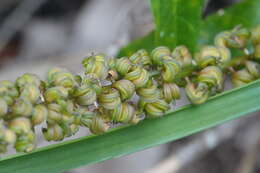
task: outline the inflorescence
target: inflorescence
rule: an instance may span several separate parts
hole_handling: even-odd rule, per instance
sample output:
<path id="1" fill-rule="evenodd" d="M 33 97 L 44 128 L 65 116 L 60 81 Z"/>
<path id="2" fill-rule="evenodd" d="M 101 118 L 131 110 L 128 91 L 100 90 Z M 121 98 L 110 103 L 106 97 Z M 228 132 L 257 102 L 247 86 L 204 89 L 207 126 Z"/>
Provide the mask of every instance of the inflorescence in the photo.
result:
<path id="1" fill-rule="evenodd" d="M 232 84 L 236 87 L 260 78 L 259 64 L 260 56 L 260 26 L 250 31 L 239 26 L 232 30 L 219 33 L 215 38 L 214 45 L 203 46 L 193 57 L 185 46 L 178 46 L 172 51 L 167 47 L 163 46 L 155 48 L 150 54 L 144 49 L 138 51 L 129 57 L 115 58 L 109 58 L 103 54 L 93 54 L 82 61 L 84 69 L 84 75 L 75 75 L 63 68 L 54 68 L 49 70 L 45 81 L 39 79 L 36 75 L 27 73 L 17 78 L 15 82 L 5 80 L 0 82 L 0 152 L 5 153 L 8 145 L 13 145 L 17 152 L 31 152 L 36 146 L 35 125 L 44 124 L 42 132 L 47 141 L 59 141 L 76 133 L 80 126 L 85 126 L 94 134 L 101 134 L 107 131 L 112 124 L 137 124 L 141 119 L 148 118 L 161 117 L 170 109 L 173 102 L 181 97 L 180 87 L 185 88 L 186 94 L 192 104 L 202 104 L 211 96 L 223 91 L 224 75 L 231 75 Z M 234 51 L 241 52 L 239 57 L 230 58 Z"/>

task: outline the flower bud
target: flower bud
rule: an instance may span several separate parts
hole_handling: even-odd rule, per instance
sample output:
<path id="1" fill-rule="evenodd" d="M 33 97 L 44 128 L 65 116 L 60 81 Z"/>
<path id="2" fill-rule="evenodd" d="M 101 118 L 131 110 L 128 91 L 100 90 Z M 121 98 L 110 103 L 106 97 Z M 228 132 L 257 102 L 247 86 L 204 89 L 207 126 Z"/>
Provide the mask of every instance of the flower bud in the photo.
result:
<path id="1" fill-rule="evenodd" d="M 46 102 L 49 103 L 56 101 L 59 99 L 64 99 L 68 97 L 68 90 L 65 88 L 61 86 L 56 86 L 58 87 L 54 87 L 47 89 L 45 93 L 44 92 L 44 97 Z"/>
<path id="2" fill-rule="evenodd" d="M 101 106 L 102 106 L 106 109 L 114 109 L 120 105 L 118 104 L 121 104 L 120 94 L 119 93 L 116 89 L 112 88 L 104 88 L 98 99 L 99 102 Z"/>
<path id="3" fill-rule="evenodd" d="M 165 101 L 169 103 L 175 99 L 180 99 L 180 90 L 178 86 L 176 84 L 172 83 L 164 83 L 163 86 L 163 97 Z"/>
<path id="4" fill-rule="evenodd" d="M 218 91 L 223 89 L 223 83 L 224 81 L 222 72 L 220 68 L 216 66 L 209 66 L 200 71 L 198 78 L 198 81 L 202 83 L 206 83 L 209 87 L 217 86 Z"/>
<path id="5" fill-rule="evenodd" d="M 33 85 L 28 85 L 22 89 L 21 93 L 21 97 L 23 97 L 29 100 L 32 103 L 36 103 L 40 98 L 40 94 L 41 96 L 40 90 L 37 86 Z"/>
<path id="6" fill-rule="evenodd" d="M 171 54 L 171 52 L 169 48 L 164 46 L 161 46 L 156 48 L 151 52 L 151 56 L 153 64 L 158 65 L 162 65 L 163 63 L 162 58 L 165 56 L 170 56 Z"/>
<path id="7" fill-rule="evenodd" d="M 260 26 L 256 26 L 258 27 L 253 28 L 251 32 L 251 39 L 254 45 L 259 45 L 260 43 Z"/>
<path id="8" fill-rule="evenodd" d="M 187 47 L 182 45 L 177 47 L 176 47 L 172 53 L 172 57 L 183 67 L 191 66 L 192 64 L 192 57 Z"/>
<path id="9" fill-rule="evenodd" d="M 92 122 L 92 119 L 95 115 L 96 117 L 96 112 L 89 111 L 85 109 L 82 109 L 79 111 L 80 115 L 80 120 L 79 124 L 82 126 L 90 127 L 90 126 Z"/>
<path id="10" fill-rule="evenodd" d="M 217 34 L 214 40 L 215 45 L 221 47 L 227 47 L 227 39 L 230 37 L 231 33 L 232 32 L 226 31 L 222 31 L 224 32 L 219 32 L 221 33 Z"/>
<path id="11" fill-rule="evenodd" d="M 208 99 L 209 95 L 208 86 L 204 83 L 198 83 L 197 87 L 196 85 L 192 83 L 188 83 L 185 88 L 185 90 L 189 100 L 190 100 L 192 104 L 201 104 L 203 103 Z"/>
<path id="12" fill-rule="evenodd" d="M 18 137 L 15 144 L 15 148 L 17 152 L 30 152 L 34 149 L 36 148 L 36 136 L 33 131 L 32 131 L 28 132 L 28 133 Z"/>
<path id="13" fill-rule="evenodd" d="M 251 75 L 255 78 L 256 78 L 256 79 L 260 77 L 260 65 L 258 63 L 251 61 L 246 61 L 245 64 L 246 68 Z"/>
<path id="14" fill-rule="evenodd" d="M 180 65 L 176 60 L 172 59 L 173 60 L 164 60 L 164 62 L 162 70 L 162 77 L 165 82 L 173 82 L 175 79 L 177 75 L 181 70 L 181 66 Z"/>
<path id="15" fill-rule="evenodd" d="M 48 117 L 48 112 L 47 108 L 43 105 L 36 105 L 34 108 L 31 119 L 33 125 L 37 125 L 42 123 L 45 119 L 46 121 L 47 115 Z"/>
<path id="16" fill-rule="evenodd" d="M 131 68 L 132 65 L 131 64 L 130 60 L 126 57 L 121 57 L 123 58 L 116 59 L 115 68 L 118 73 L 123 76 L 128 73 Z"/>
<path id="17" fill-rule="evenodd" d="M 53 103 L 51 105 L 50 103 L 47 107 L 48 111 L 47 118 L 47 122 L 51 124 L 57 123 L 61 121 L 62 120 L 62 116 L 61 112 L 62 108 L 59 104 Z"/>
<path id="18" fill-rule="evenodd" d="M 30 132 L 31 130 L 31 123 L 29 119 L 24 117 L 18 117 L 20 118 L 16 118 L 10 121 L 9 126 L 10 130 L 14 131 L 15 133 L 21 135 L 19 134 L 24 134 Z"/>
<path id="19" fill-rule="evenodd" d="M 11 96 L 5 95 L 0 97 L 4 100 L 5 100 L 5 101 L 9 107 L 10 106 L 13 105 L 14 101 L 14 100 Z"/>
<path id="20" fill-rule="evenodd" d="M 148 53 L 145 49 L 140 49 L 142 50 L 139 50 L 135 53 L 129 57 L 129 59 L 132 63 L 141 65 L 145 66 L 147 65 L 151 65 L 152 63 Z"/>
<path id="21" fill-rule="evenodd" d="M 89 127 L 90 131 L 94 134 L 102 134 L 106 132 L 109 129 L 109 125 L 106 123 L 105 123 L 104 119 L 100 116 L 96 115 L 98 116 L 95 116 L 93 117 Z"/>
<path id="22" fill-rule="evenodd" d="M 76 97 L 76 102 L 81 105 L 90 105 L 94 103 L 97 99 L 97 96 L 95 90 L 86 84 L 82 85 L 80 87 L 76 88 L 73 94 L 74 97 Z"/>
<path id="23" fill-rule="evenodd" d="M 148 82 L 150 77 L 148 71 L 141 67 L 137 66 L 133 67 L 125 76 L 125 79 L 129 80 L 134 84 L 136 88 L 138 88 L 146 86 Z"/>
<path id="24" fill-rule="evenodd" d="M 133 106 L 127 103 L 123 103 L 118 106 L 118 107 L 114 109 L 109 111 L 108 114 L 109 115 L 111 120 L 114 122 L 128 123 L 133 119 L 136 114 L 135 110 Z"/>
<path id="25" fill-rule="evenodd" d="M 216 64 L 216 60 L 220 58 L 220 53 L 217 47 L 211 46 L 204 46 L 200 51 L 198 54 L 196 54 L 195 58 L 200 68 L 203 68 L 210 65 L 214 65 Z"/>
<path id="26" fill-rule="evenodd" d="M 102 79 L 102 80 L 106 78 L 108 74 L 108 66 L 106 62 L 105 57 L 103 54 L 98 54 L 86 58 L 82 61 L 83 67 L 84 65 L 85 73 L 88 74 L 95 74 L 98 78 Z"/>
<path id="27" fill-rule="evenodd" d="M 12 113 L 14 113 L 16 115 L 25 116 L 27 117 L 31 115 L 33 110 L 33 106 L 29 100 L 25 98 L 20 98 L 16 100 L 14 104 L 11 108 L 12 108 Z"/>
<path id="28" fill-rule="evenodd" d="M 154 102 L 158 100 L 160 96 L 160 91 L 157 86 L 158 85 L 154 83 L 154 84 L 151 85 L 147 87 L 140 88 L 137 90 L 137 94 L 139 95 L 142 100 L 148 103 Z"/>
<path id="29" fill-rule="evenodd" d="M 16 141 L 17 136 L 16 135 L 14 131 L 7 129 L 5 129 L 4 132 L 4 141 L 9 144 L 14 144 Z"/>
<path id="30" fill-rule="evenodd" d="M 8 111 L 8 105 L 6 101 L 2 98 L 0 98 L 0 116 L 1 118 L 5 116 L 3 115 L 6 115 Z"/>
<path id="31" fill-rule="evenodd" d="M 29 84 L 34 85 L 38 87 L 41 85 L 41 81 L 38 77 L 37 75 L 29 73 L 26 73 L 21 76 L 17 78 L 16 82 L 17 86 L 21 88 L 25 87 Z"/>
<path id="32" fill-rule="evenodd" d="M 47 128 L 43 128 L 42 130 L 44 137 L 47 141 L 61 141 L 64 137 L 63 129 L 62 129 L 60 125 L 56 124 L 51 124 L 53 125 L 48 125 L 48 127 Z"/>
<path id="33" fill-rule="evenodd" d="M 132 82 L 128 80 L 123 79 L 121 80 L 117 81 L 113 84 L 114 85 L 112 86 L 118 90 L 120 94 L 121 100 L 126 100 L 132 97 L 135 91 L 135 86 Z"/>
<path id="34" fill-rule="evenodd" d="M 52 77 L 53 78 L 49 77 L 50 78 L 49 82 L 55 86 L 61 86 L 65 88 L 71 88 L 75 86 L 76 85 L 76 81 L 74 75 L 69 72 L 65 70 L 63 71 L 54 73 L 53 75 L 52 73 Z"/>
<path id="35" fill-rule="evenodd" d="M 248 70 L 244 69 L 240 70 L 232 74 L 232 85 L 233 83 L 234 87 L 238 87 L 248 83 L 254 80 L 254 79 L 253 75 L 250 74 Z"/>
<path id="36" fill-rule="evenodd" d="M 17 89 L 14 83 L 6 80 L 4 80 L 0 82 L 0 95 L 5 96 L 9 96 L 13 98 L 18 97 L 19 94 Z"/>
<path id="37" fill-rule="evenodd" d="M 217 60 L 217 64 L 221 66 L 222 66 L 228 63 L 231 59 L 231 53 L 229 49 L 225 47 L 217 47 L 218 51 L 219 51 L 220 55 L 216 60 Z"/>
<path id="38" fill-rule="evenodd" d="M 166 101 L 160 99 L 155 102 L 151 103 L 147 103 L 145 106 L 145 111 L 147 115 L 149 118 L 153 118 L 160 117 L 164 115 L 166 111 L 170 109 L 170 107 Z"/>

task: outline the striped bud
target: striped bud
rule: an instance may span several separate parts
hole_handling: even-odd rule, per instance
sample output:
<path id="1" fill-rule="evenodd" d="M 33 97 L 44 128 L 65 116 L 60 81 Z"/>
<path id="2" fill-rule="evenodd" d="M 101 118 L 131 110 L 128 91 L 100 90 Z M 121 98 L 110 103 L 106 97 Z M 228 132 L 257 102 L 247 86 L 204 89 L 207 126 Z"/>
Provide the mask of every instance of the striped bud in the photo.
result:
<path id="1" fill-rule="evenodd" d="M 108 114 L 109 115 L 111 120 L 114 122 L 128 123 L 133 119 L 136 114 L 135 110 L 133 106 L 127 103 L 123 103 L 118 106 L 118 107 L 114 109 L 109 111 Z"/>
<path id="2" fill-rule="evenodd" d="M 44 94 L 45 101 L 48 103 L 50 103 L 58 100 L 59 99 L 64 99 L 68 97 L 68 90 L 65 88 L 61 86 L 56 86 L 58 87 L 53 87 L 46 90 Z"/>
<path id="3" fill-rule="evenodd" d="M 29 131 L 28 133 L 18 137 L 15 144 L 15 148 L 17 152 L 30 152 L 34 149 L 36 148 L 36 136 L 33 131 Z"/>
<path id="4" fill-rule="evenodd" d="M 214 40 L 215 45 L 221 47 L 227 47 L 227 40 L 230 36 L 232 34 L 228 31 L 222 31 L 224 32 L 219 32 L 221 33 L 217 34 Z"/>
<path id="5" fill-rule="evenodd" d="M 251 32 L 251 39 L 254 45 L 259 45 L 260 43 L 260 26 L 256 26 L 258 27 L 253 28 Z"/>
<path id="6" fill-rule="evenodd" d="M 98 116 L 95 116 L 93 117 L 91 122 L 89 126 L 90 131 L 94 134 L 102 134 L 106 132 L 109 128 L 109 126 L 104 120 L 102 117 L 97 115 Z"/>
<path id="7" fill-rule="evenodd" d="M 15 101 L 14 105 L 11 108 L 13 114 L 21 116 L 25 116 L 27 117 L 31 115 L 33 110 L 33 106 L 31 102 L 28 99 L 24 98 L 20 98 L 16 100 Z"/>
<path id="8" fill-rule="evenodd" d="M 189 100 L 190 100 L 192 104 L 201 104 L 203 103 L 208 99 L 209 95 L 208 86 L 204 83 L 198 83 L 197 87 L 196 85 L 192 83 L 188 83 L 185 88 L 185 90 Z"/>
<path id="9" fill-rule="evenodd" d="M 83 67 L 84 65 L 85 73 L 88 74 L 95 74 L 98 78 L 103 79 L 105 79 L 107 77 L 108 73 L 108 66 L 106 62 L 105 57 L 103 54 L 98 54 L 86 58 L 82 61 Z"/>
<path id="10" fill-rule="evenodd" d="M 251 61 L 246 61 L 245 64 L 246 68 L 251 75 L 256 79 L 260 77 L 260 65 L 258 63 Z"/>
<path id="11" fill-rule="evenodd" d="M 26 73 L 21 76 L 17 78 L 16 82 L 17 86 L 21 88 L 26 87 L 26 86 L 32 84 L 30 85 L 34 85 L 38 87 L 41 85 L 41 81 L 38 77 L 37 75 L 29 73 Z"/>
<path id="12" fill-rule="evenodd" d="M 129 80 L 134 84 L 136 88 L 145 87 L 148 82 L 150 77 L 148 71 L 141 67 L 137 66 L 133 67 L 130 71 L 130 72 L 125 75 L 125 79 Z"/>
<path id="13" fill-rule="evenodd" d="M 126 100 L 132 97 L 135 91 L 135 86 L 132 82 L 128 80 L 123 79 L 118 81 L 117 80 L 114 84 L 113 82 L 113 87 L 117 89 L 118 90 L 120 94 L 121 100 Z"/>
<path id="14" fill-rule="evenodd" d="M 232 75 L 232 80 L 231 78 L 232 84 L 235 86 L 233 87 L 238 87 L 248 83 L 254 80 L 253 74 L 252 76 L 247 69 L 243 69 L 241 70 L 240 70 L 236 72 L 235 71 Z"/>
<path id="15" fill-rule="evenodd" d="M 5 129 L 4 132 L 4 141 L 9 144 L 14 144 L 16 141 L 17 136 L 16 136 L 15 132 L 9 129 Z"/>
<path id="16" fill-rule="evenodd" d="M 21 93 L 20 96 L 21 96 L 28 99 L 31 103 L 36 103 L 40 98 L 41 92 L 40 94 L 40 89 L 35 85 L 29 84 L 31 85 L 28 85 L 25 87 L 21 89 Z"/>
<path id="17" fill-rule="evenodd" d="M 48 141 L 61 141 L 64 137 L 64 135 L 63 130 L 61 126 L 57 124 L 51 124 L 53 125 L 48 125 L 48 127 L 47 128 L 43 128 L 42 131 L 43 134 L 45 139 Z"/>
<path id="18" fill-rule="evenodd" d="M 9 129 L 15 132 L 15 133 L 20 135 L 21 134 L 25 134 L 30 132 L 31 130 L 31 123 L 29 119 L 24 117 L 18 117 L 20 118 L 16 118 L 10 121 L 9 125 Z"/>
<path id="19" fill-rule="evenodd" d="M 123 76 L 127 74 L 131 68 L 132 65 L 131 64 L 130 60 L 126 57 L 121 57 L 123 58 L 116 59 L 115 68 L 118 73 Z"/>
<path id="20" fill-rule="evenodd" d="M 198 54 L 196 54 L 195 58 L 199 66 L 199 67 L 203 68 L 209 65 L 214 65 L 216 64 L 216 60 L 220 58 L 220 53 L 217 47 L 213 46 L 204 46 L 200 51 Z"/>
<path id="21" fill-rule="evenodd" d="M 180 65 L 184 67 L 191 66 L 192 64 L 192 57 L 187 47 L 182 45 L 183 46 L 179 46 L 175 48 L 171 55 L 172 55 L 172 56 Z"/>
<path id="22" fill-rule="evenodd" d="M 146 65 L 150 65 L 152 64 L 151 59 L 149 56 L 148 52 L 144 49 L 140 49 L 142 50 L 139 50 L 135 53 L 129 57 L 129 59 L 132 63 L 141 65 L 146 66 Z"/>
<path id="23" fill-rule="evenodd" d="M 76 102 L 81 105 L 90 105 L 94 103 L 97 99 L 97 96 L 95 90 L 88 85 L 86 84 L 81 85 L 80 87 L 76 88 L 73 94 L 74 97 L 76 97 Z"/>
<path id="24" fill-rule="evenodd" d="M 206 83 L 209 87 L 217 86 L 218 91 L 223 89 L 223 84 L 224 80 L 223 78 L 223 74 L 220 68 L 216 66 L 208 66 L 199 72 L 198 81 L 202 83 Z"/>
<path id="25" fill-rule="evenodd" d="M 47 106 L 48 111 L 47 118 L 47 122 L 51 124 L 57 123 L 61 121 L 62 119 L 62 113 L 61 115 L 62 108 L 59 104 L 53 103 L 48 105 Z"/>
<path id="26" fill-rule="evenodd" d="M 220 55 L 216 60 L 217 60 L 217 64 L 221 66 L 222 66 L 228 63 L 231 59 L 231 53 L 229 49 L 225 47 L 217 47 L 218 50 Z"/>
<path id="27" fill-rule="evenodd" d="M 180 99 L 180 90 L 178 86 L 176 84 L 172 83 L 164 83 L 163 86 L 163 97 L 165 101 L 169 103 L 175 99 Z"/>
<path id="28" fill-rule="evenodd" d="M 163 116 L 164 115 L 166 111 L 170 109 L 170 107 L 166 101 L 160 99 L 156 101 L 157 102 L 149 103 L 145 104 L 145 109 L 144 107 L 147 116 L 150 118 L 154 118 Z"/>
<path id="29" fill-rule="evenodd" d="M 61 86 L 67 88 L 71 88 L 75 86 L 76 85 L 76 81 L 74 75 L 69 72 L 68 71 L 64 69 L 60 69 L 59 72 L 57 68 L 49 70 L 48 75 L 48 79 L 49 83 L 50 83 L 55 86 Z"/>
<path id="30" fill-rule="evenodd" d="M 246 28 L 242 28 L 239 26 L 235 27 L 231 32 L 231 36 L 227 39 L 227 46 L 231 48 L 244 48 L 246 46 L 247 42 L 250 37 L 250 33 Z"/>
<path id="31" fill-rule="evenodd" d="M 155 102 L 159 99 L 160 95 L 160 91 L 157 86 L 158 85 L 154 83 L 154 84 L 151 85 L 147 87 L 140 88 L 137 90 L 137 94 L 139 95 L 142 100 L 148 103 Z"/>
<path id="32" fill-rule="evenodd" d="M 164 62 L 162 70 L 162 77 L 165 82 L 173 82 L 175 79 L 177 75 L 181 70 L 181 66 L 180 65 L 176 60 L 172 59 L 173 60 L 164 60 Z"/>
<path id="33" fill-rule="evenodd" d="M 34 108 L 31 119 L 32 123 L 34 126 L 40 124 L 45 120 L 46 120 L 47 116 L 48 116 L 48 112 L 47 108 L 43 105 L 36 105 Z"/>
<path id="34" fill-rule="evenodd" d="M 104 88 L 98 99 L 99 102 L 101 106 L 102 106 L 106 109 L 114 109 L 119 106 L 119 105 L 121 102 L 120 95 L 118 91 L 116 89 L 112 88 Z"/>
<path id="35" fill-rule="evenodd" d="M 161 46 L 156 48 L 151 52 L 151 56 L 153 64 L 158 65 L 162 65 L 163 63 L 162 58 L 165 56 L 170 56 L 171 54 L 171 52 L 169 48 L 164 46 Z"/>
<path id="36" fill-rule="evenodd" d="M 6 115 L 8 111 L 8 105 L 6 101 L 2 98 L 0 98 L 0 116 L 1 118 L 5 116 L 3 115 Z"/>

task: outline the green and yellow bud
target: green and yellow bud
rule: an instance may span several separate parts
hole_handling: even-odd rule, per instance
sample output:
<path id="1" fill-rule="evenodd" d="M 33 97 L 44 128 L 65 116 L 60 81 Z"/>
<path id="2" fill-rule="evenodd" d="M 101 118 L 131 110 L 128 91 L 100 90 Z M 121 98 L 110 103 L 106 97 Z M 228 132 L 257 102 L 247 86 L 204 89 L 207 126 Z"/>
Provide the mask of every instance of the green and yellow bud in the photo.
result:
<path id="1" fill-rule="evenodd" d="M 9 124 L 9 129 L 13 131 L 17 134 L 19 135 L 29 133 L 31 130 L 31 123 L 29 119 L 24 117 L 18 117 L 20 118 L 16 118 L 10 121 Z"/>
<path id="2" fill-rule="evenodd" d="M 99 95 L 98 100 L 101 106 L 105 108 L 105 109 L 109 109 L 109 110 L 117 108 L 121 103 L 121 101 L 119 91 L 113 88 L 104 88 L 101 94 Z"/>
<path id="3" fill-rule="evenodd" d="M 209 65 L 216 65 L 217 60 L 220 59 L 221 56 L 218 48 L 214 46 L 204 46 L 200 51 L 195 57 L 196 61 L 200 68 L 203 68 Z"/>
<path id="4" fill-rule="evenodd" d="M 187 47 L 183 45 L 177 47 L 173 50 L 172 54 L 171 54 L 174 59 L 177 60 L 178 63 L 183 67 L 191 66 L 192 64 L 192 57 Z"/>
<path id="5" fill-rule="evenodd" d="M 149 103 L 145 104 L 145 108 L 144 109 L 146 113 L 146 114 L 149 118 L 153 118 L 160 117 L 164 115 L 166 111 L 170 109 L 170 108 L 169 104 L 164 100 L 160 99 L 156 101 L 157 102 Z"/>
<path id="6" fill-rule="evenodd" d="M 14 131 L 13 131 L 9 129 L 5 129 L 4 132 L 4 142 L 8 143 L 9 144 L 14 144 L 16 141 L 17 137 Z"/>
<path id="7" fill-rule="evenodd" d="M 41 81 L 38 77 L 37 75 L 29 73 L 26 73 L 22 75 L 23 76 L 18 77 L 16 81 L 16 85 L 20 88 L 26 87 L 28 85 L 34 85 L 38 87 L 41 85 Z"/>
<path id="8" fill-rule="evenodd" d="M 84 84 L 74 90 L 73 96 L 76 98 L 76 102 L 81 105 L 90 105 L 94 103 L 97 99 L 96 91 L 88 85 L 86 84 Z"/>
<path id="9" fill-rule="evenodd" d="M 163 97 L 165 101 L 169 103 L 173 101 L 175 99 L 180 99 L 180 90 L 178 86 L 174 83 L 164 83 L 163 86 Z"/>
<path id="10" fill-rule="evenodd" d="M 176 78 L 176 77 L 181 70 L 181 66 L 180 65 L 176 60 L 172 59 L 173 60 L 165 60 L 163 61 L 162 74 L 161 74 L 164 81 L 167 82 L 173 82 Z"/>
<path id="11" fill-rule="evenodd" d="M 21 89 L 21 93 L 20 96 L 23 97 L 27 99 L 32 103 L 36 103 L 40 98 L 41 93 L 39 88 L 35 85 L 29 84 L 31 85 L 28 85 L 25 87 Z"/>
<path id="12" fill-rule="evenodd" d="M 93 117 L 91 122 L 89 126 L 89 130 L 94 134 L 102 134 L 106 132 L 109 128 L 109 126 L 104 120 L 102 117 L 97 115 L 98 116 L 95 116 Z"/>
<path id="13" fill-rule="evenodd" d="M 163 61 L 162 60 L 164 56 L 170 56 L 171 54 L 171 52 L 169 48 L 164 46 L 162 46 L 155 48 L 151 53 L 151 55 L 152 61 L 154 65 L 162 65 L 163 63 Z"/>
<path id="14" fill-rule="evenodd" d="M 153 84 L 147 87 L 145 87 L 137 89 L 137 93 L 141 99 L 147 103 L 156 102 L 160 97 L 160 90 L 158 88 L 156 83 L 153 83 Z"/>
<path id="15" fill-rule="evenodd" d="M 257 63 L 253 61 L 246 61 L 245 64 L 246 68 L 251 75 L 256 79 L 258 79 L 260 76 L 260 65 Z"/>
<path id="16" fill-rule="evenodd" d="M 109 115 L 112 122 L 115 122 L 128 123 L 133 119 L 136 114 L 135 108 L 131 105 L 127 103 L 123 103 L 121 104 L 116 108 L 112 110 L 108 111 L 108 115 Z"/>
<path id="17" fill-rule="evenodd" d="M 254 80 L 254 76 L 250 74 L 248 70 L 247 69 L 243 69 L 238 71 L 237 71 L 232 74 L 232 80 L 231 78 L 232 84 L 235 86 L 233 87 L 238 87 L 248 83 Z"/>
<path id="18" fill-rule="evenodd" d="M 48 141 L 59 141 L 63 140 L 64 136 L 63 130 L 61 126 L 57 124 L 51 124 L 53 125 L 48 125 L 48 127 L 47 128 L 43 128 L 42 131 L 43 134 L 45 139 Z"/>
<path id="19" fill-rule="evenodd" d="M 126 57 L 121 57 L 123 58 L 116 59 L 115 68 L 118 73 L 123 76 L 125 76 L 130 70 L 132 66 L 131 64 L 132 64 L 128 58 Z"/>
<path id="20" fill-rule="evenodd" d="M 55 102 L 56 101 L 60 99 L 64 99 L 68 97 L 68 90 L 65 88 L 61 86 L 56 86 L 58 87 L 53 87 L 46 90 L 44 94 L 44 98 L 47 103 Z"/>
<path id="21" fill-rule="evenodd" d="M 11 109 L 12 113 L 19 116 L 23 116 L 27 117 L 31 116 L 31 115 L 33 111 L 33 106 L 32 104 L 28 99 L 24 98 L 20 98 L 16 100 L 15 99 L 14 105 L 12 105 Z"/>
<path id="22" fill-rule="evenodd" d="M 125 75 L 125 79 L 129 80 L 134 84 L 136 88 L 140 88 L 146 86 L 148 82 L 150 77 L 148 71 L 141 67 L 137 66 L 133 67 L 132 67 L 130 71 Z"/>
<path id="23" fill-rule="evenodd" d="M 117 80 L 114 84 L 113 82 L 113 87 L 117 89 L 118 90 L 120 94 L 121 100 L 125 100 L 130 99 L 133 95 L 135 91 L 135 86 L 132 82 L 128 80 L 123 79 L 118 81 Z"/>
<path id="24" fill-rule="evenodd" d="M 194 84 L 189 82 L 186 86 L 185 89 L 187 95 L 189 100 L 190 100 L 192 104 L 201 104 L 205 102 L 207 100 L 209 96 L 209 92 L 208 87 L 205 83 L 198 83 L 197 86 Z"/>
<path id="25" fill-rule="evenodd" d="M 34 126 L 40 124 L 44 121 L 45 121 L 48 115 L 48 111 L 46 107 L 43 105 L 39 105 L 41 104 L 37 105 L 34 107 L 31 119 L 32 123 Z"/>

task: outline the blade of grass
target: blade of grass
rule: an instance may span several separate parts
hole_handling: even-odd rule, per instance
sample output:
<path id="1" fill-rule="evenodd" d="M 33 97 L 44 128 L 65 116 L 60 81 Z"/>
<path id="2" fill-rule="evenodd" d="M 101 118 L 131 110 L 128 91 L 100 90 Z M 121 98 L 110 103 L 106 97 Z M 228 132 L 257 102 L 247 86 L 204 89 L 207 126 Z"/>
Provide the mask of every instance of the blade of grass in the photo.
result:
<path id="1" fill-rule="evenodd" d="M 204 104 L 197 106 L 188 105 L 169 113 L 162 118 L 146 120 L 135 126 L 132 126 L 115 129 L 103 135 L 97 136 L 83 137 L 78 139 L 65 142 L 41 148 L 29 154 L 19 154 L 5 158 L 0 160 L 0 172 L 7 173 L 31 173 L 54 172 L 60 172 L 84 165 L 100 162 L 109 159 L 122 156 L 128 154 L 161 144 L 176 140 L 200 131 L 217 125 L 238 117 L 242 116 L 260 109 L 260 80 L 259 80 L 240 88 L 234 89 L 223 93 L 210 99 Z"/>

